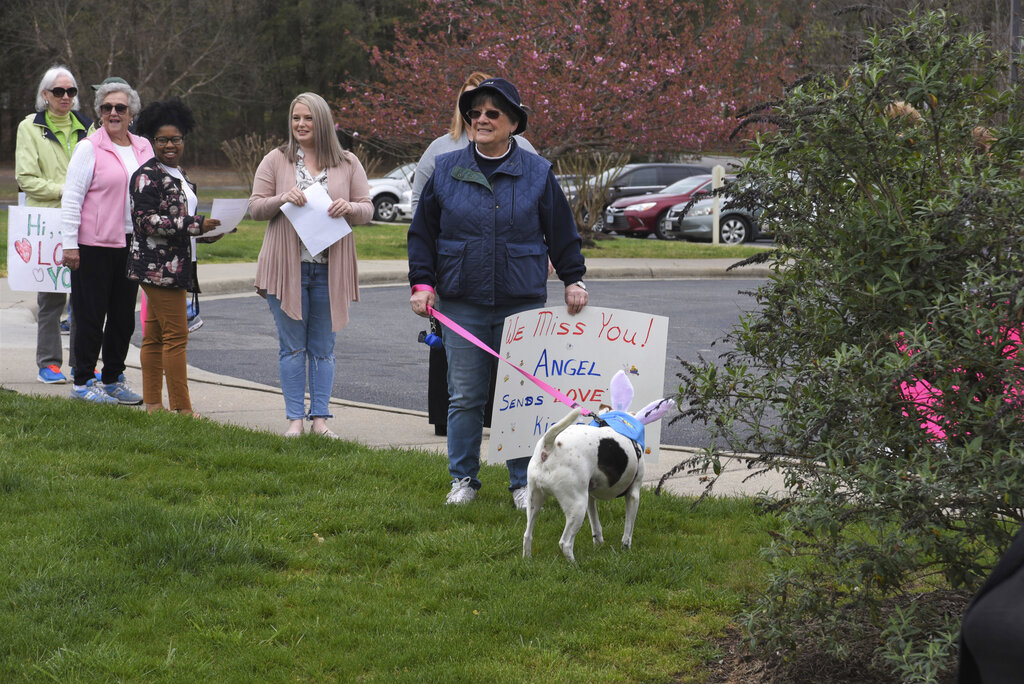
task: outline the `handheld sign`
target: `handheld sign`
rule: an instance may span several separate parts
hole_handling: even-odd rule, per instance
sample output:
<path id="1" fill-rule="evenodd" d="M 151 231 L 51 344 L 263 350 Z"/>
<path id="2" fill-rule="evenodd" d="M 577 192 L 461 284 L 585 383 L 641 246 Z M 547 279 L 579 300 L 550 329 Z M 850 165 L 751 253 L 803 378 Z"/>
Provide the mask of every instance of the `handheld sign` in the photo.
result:
<path id="1" fill-rule="evenodd" d="M 510 316 L 505 321 L 500 352 L 502 357 L 553 386 L 584 407 L 597 414 L 610 410 L 609 383 L 618 370 L 626 372 L 635 390 L 634 409 L 663 397 L 668 318 L 639 312 L 588 306 L 573 317 L 564 306 L 535 309 Z M 496 463 L 532 455 L 536 442 L 549 427 L 566 416 L 572 408 L 555 400 L 522 375 L 500 363 L 495 390 L 487 462 Z M 660 422 L 646 426 L 646 459 L 656 463 L 660 441 Z M 582 422 L 590 422 L 591 418 L 584 415 Z"/>
<path id="2" fill-rule="evenodd" d="M 63 265 L 63 255 L 61 227 L 61 208 L 10 206 L 8 218 L 8 280 L 11 290 L 22 291 L 51 292 L 66 293 L 70 291 L 70 269 Z"/>

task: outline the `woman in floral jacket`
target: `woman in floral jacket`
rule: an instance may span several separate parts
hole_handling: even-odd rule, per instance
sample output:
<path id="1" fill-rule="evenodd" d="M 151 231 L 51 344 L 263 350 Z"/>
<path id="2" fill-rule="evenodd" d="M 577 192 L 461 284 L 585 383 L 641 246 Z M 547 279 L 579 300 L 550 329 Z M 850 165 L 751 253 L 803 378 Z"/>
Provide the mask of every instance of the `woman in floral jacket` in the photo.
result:
<path id="1" fill-rule="evenodd" d="M 184 150 L 184 137 L 194 128 L 194 117 L 188 107 L 177 97 L 168 101 L 152 103 L 142 110 L 136 120 L 136 130 L 152 141 L 155 157 L 143 164 L 132 176 L 130 186 L 134 231 L 128 263 L 128 277 L 140 282 L 147 298 L 147 312 L 140 356 L 143 376 L 143 400 L 148 412 L 162 410 L 163 379 L 166 375 L 170 410 L 186 415 L 193 415 L 187 384 L 187 340 L 186 292 L 199 293 L 194 250 L 194 240 L 220 226 L 220 221 L 197 215 L 196 187 L 178 166 Z M 205 242 L 217 241 L 219 236 L 201 239 Z"/>

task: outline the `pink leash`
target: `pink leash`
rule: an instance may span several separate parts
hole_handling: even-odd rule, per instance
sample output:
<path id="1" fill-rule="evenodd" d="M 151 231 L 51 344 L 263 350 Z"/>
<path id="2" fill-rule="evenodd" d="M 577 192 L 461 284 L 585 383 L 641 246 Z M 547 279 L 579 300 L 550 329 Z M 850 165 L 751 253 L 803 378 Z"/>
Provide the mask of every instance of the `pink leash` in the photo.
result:
<path id="1" fill-rule="evenodd" d="M 436 318 L 444 325 L 457 334 L 484 351 L 510 366 L 557 400 L 572 408 L 580 408 L 584 415 L 597 416 L 593 412 L 583 407 L 552 386 L 504 358 L 468 331 L 432 307 L 427 306 L 427 310 L 430 315 Z"/>

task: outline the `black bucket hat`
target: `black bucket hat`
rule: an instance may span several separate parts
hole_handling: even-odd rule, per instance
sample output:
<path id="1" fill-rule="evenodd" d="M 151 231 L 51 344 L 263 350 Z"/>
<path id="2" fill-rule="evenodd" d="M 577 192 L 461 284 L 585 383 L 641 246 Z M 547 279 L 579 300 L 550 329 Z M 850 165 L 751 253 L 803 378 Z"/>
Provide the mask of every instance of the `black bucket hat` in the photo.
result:
<path id="1" fill-rule="evenodd" d="M 517 89 L 513 84 L 502 78 L 489 78 L 471 90 L 464 92 L 459 99 L 459 109 L 463 118 L 468 120 L 468 112 L 471 108 L 473 98 L 482 91 L 489 91 L 498 95 L 506 101 L 517 114 L 518 124 L 514 132 L 515 136 L 526 131 L 528 116 Z"/>

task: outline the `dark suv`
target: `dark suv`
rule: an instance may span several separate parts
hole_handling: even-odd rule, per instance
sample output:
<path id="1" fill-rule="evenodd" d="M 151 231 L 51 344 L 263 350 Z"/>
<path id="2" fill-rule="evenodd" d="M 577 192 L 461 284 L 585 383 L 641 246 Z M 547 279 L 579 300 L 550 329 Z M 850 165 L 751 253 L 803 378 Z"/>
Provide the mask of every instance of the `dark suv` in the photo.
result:
<path id="1" fill-rule="evenodd" d="M 600 185 L 608 178 L 614 178 L 609 184 L 608 205 L 622 197 L 653 193 L 683 178 L 700 174 L 710 174 L 712 169 L 702 166 L 677 163 L 634 163 L 610 169 L 594 179 Z M 595 229 L 603 230 L 604 215 L 607 205 L 602 210 Z"/>
<path id="2" fill-rule="evenodd" d="M 711 174 L 711 169 L 703 166 L 673 163 L 635 163 L 609 170 L 606 174 L 614 178 L 609 187 L 609 203 L 626 196 L 646 194 L 655 192 L 683 178 L 700 174 Z"/>

